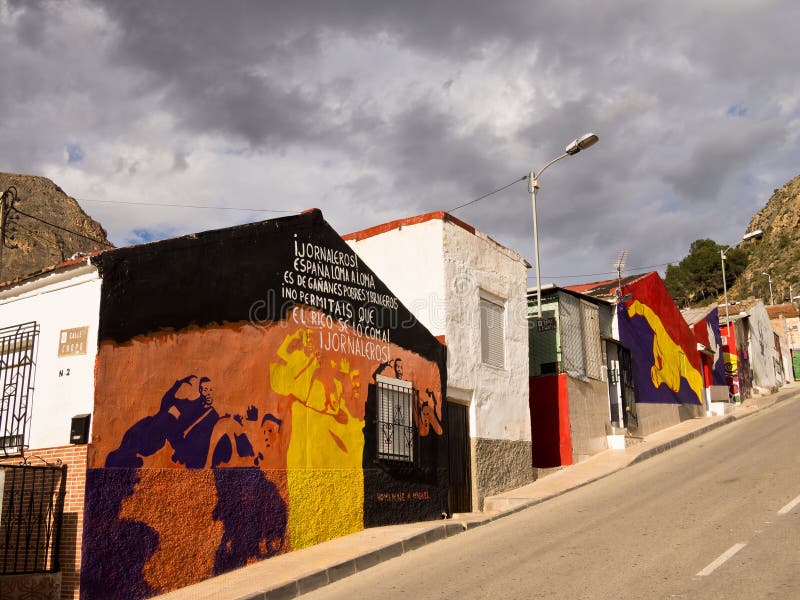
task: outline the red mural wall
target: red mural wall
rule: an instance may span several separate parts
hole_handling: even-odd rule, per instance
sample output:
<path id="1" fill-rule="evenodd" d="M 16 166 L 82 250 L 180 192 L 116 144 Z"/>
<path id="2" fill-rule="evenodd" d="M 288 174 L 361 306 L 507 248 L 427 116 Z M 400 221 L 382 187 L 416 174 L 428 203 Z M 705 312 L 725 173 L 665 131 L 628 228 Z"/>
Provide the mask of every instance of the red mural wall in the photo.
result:
<path id="1" fill-rule="evenodd" d="M 624 286 L 622 290 L 623 296 L 630 294 L 630 299 L 617 305 L 620 341 L 631 351 L 635 382 L 636 403 L 672 403 L 702 405 L 703 389 L 702 367 L 694 335 L 674 303 L 658 273 L 652 272 Z"/>

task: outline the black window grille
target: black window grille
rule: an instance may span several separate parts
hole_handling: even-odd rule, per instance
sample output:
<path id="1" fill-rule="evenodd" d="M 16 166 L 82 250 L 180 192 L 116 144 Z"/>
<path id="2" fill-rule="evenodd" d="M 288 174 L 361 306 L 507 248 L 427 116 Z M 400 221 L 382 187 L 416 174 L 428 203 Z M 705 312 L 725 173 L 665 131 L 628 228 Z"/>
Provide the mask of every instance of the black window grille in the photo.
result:
<path id="1" fill-rule="evenodd" d="M 33 397 L 35 369 L 36 346 L 40 329 L 36 322 L 26 323 L 0 329 L 0 403 L 0 452 L 5 455 L 21 453 L 27 442 L 26 437 L 30 416 L 30 403 Z"/>
<path id="2" fill-rule="evenodd" d="M 379 459 L 414 464 L 417 456 L 417 433 L 413 414 L 415 403 L 418 397 L 418 391 L 408 382 L 398 379 L 385 377 L 378 375 L 376 384 L 377 394 L 377 455 Z"/>
<path id="3" fill-rule="evenodd" d="M 0 465 L 0 574 L 52 573 L 59 571 L 59 556 L 58 549 L 60 540 L 67 472 L 66 465 L 24 465 Z"/>

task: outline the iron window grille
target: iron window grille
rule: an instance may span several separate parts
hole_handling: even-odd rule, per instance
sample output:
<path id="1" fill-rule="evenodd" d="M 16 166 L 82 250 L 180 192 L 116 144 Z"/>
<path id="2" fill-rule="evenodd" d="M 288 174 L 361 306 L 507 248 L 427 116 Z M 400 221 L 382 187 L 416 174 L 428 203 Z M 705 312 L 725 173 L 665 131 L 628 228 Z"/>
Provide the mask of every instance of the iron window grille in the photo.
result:
<path id="1" fill-rule="evenodd" d="M 35 321 L 0 329 L 0 451 L 6 455 L 22 453 L 27 442 L 26 435 L 30 418 L 30 404 L 33 396 L 34 386 L 36 348 L 40 329 Z"/>
<path id="2" fill-rule="evenodd" d="M 591 303 L 581 300 L 581 327 L 583 336 L 584 368 L 586 376 L 593 379 L 602 379 L 602 373 L 601 369 L 603 362 L 600 335 L 598 307 Z"/>
<path id="3" fill-rule="evenodd" d="M 376 382 L 377 416 L 376 420 L 377 430 L 377 457 L 381 460 L 396 461 L 404 463 L 414 464 L 417 456 L 417 433 L 414 416 L 414 407 L 418 397 L 418 392 L 411 383 L 403 380 L 377 375 Z"/>
<path id="4" fill-rule="evenodd" d="M 0 465 L 0 575 L 59 572 L 59 551 L 67 471 L 66 465 L 32 465 L 26 462 L 20 465 Z"/>

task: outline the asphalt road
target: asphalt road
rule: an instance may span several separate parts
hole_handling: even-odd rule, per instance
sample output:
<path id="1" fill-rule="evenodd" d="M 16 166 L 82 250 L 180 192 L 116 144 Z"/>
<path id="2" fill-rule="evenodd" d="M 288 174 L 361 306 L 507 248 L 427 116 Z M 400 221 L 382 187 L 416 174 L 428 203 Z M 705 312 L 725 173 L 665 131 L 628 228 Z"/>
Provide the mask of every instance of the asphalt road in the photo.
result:
<path id="1" fill-rule="evenodd" d="M 419 600 L 438 598 L 588 598 L 592 599 L 693 598 L 725 599 L 748 598 L 800 599 L 800 400 L 795 396 L 755 415 L 723 427 L 595 483 L 497 521 L 422 548 L 303 596 L 304 600 L 369 598 Z"/>

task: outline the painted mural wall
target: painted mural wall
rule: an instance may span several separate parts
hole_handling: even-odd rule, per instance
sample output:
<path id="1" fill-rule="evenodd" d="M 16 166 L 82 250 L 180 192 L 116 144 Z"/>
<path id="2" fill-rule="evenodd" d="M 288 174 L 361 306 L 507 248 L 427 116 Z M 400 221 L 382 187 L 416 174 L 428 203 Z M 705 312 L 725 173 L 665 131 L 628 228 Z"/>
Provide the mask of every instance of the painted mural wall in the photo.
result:
<path id="1" fill-rule="evenodd" d="M 725 360 L 723 348 L 722 337 L 720 332 L 719 309 L 714 307 L 703 319 L 693 325 L 692 329 L 698 341 L 714 352 L 713 365 L 711 372 L 711 381 L 706 383 L 710 386 L 727 386 L 725 366 Z"/>
<path id="2" fill-rule="evenodd" d="M 444 347 L 418 322 L 316 212 L 107 252 L 96 259 L 103 279 L 97 364 L 93 440 L 88 463 L 81 598 L 145 598 L 285 552 L 378 525 L 438 518 L 447 508 L 447 459 L 443 407 L 446 377 Z"/>
<path id="3" fill-rule="evenodd" d="M 738 403 L 751 397 L 752 380 L 750 364 L 749 345 L 749 318 L 740 318 L 731 321 L 730 325 L 722 328 L 722 333 L 727 341 L 724 346 L 724 356 L 727 382 L 730 402 Z"/>
<path id="4" fill-rule="evenodd" d="M 629 300 L 617 304 L 617 312 L 620 341 L 631 351 L 634 375 L 636 402 L 642 404 L 659 404 L 702 405 L 704 386 L 700 360 L 694 335 L 671 298 L 658 273 L 653 272 L 622 287 L 622 295 L 632 294 Z"/>
<path id="5" fill-rule="evenodd" d="M 728 388 L 728 398 L 729 402 L 737 403 L 742 401 L 738 368 L 738 356 L 736 344 L 736 336 L 734 324 L 730 323 L 722 327 L 722 333 L 726 341 L 723 347 L 723 355 L 725 363 L 726 379 L 726 384 Z"/>
<path id="6" fill-rule="evenodd" d="M 782 370 L 779 351 L 775 343 L 775 332 L 763 302 L 759 301 L 747 309 L 749 325 L 749 335 L 750 365 L 753 375 L 753 385 L 757 386 L 766 392 L 783 384 Z"/>

